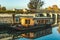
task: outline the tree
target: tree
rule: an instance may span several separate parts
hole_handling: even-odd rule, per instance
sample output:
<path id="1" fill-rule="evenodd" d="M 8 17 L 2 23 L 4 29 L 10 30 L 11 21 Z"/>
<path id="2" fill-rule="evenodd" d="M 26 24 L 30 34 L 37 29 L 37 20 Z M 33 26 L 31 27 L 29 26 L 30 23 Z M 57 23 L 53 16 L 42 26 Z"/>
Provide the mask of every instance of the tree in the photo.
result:
<path id="1" fill-rule="evenodd" d="M 52 7 L 54 11 L 58 11 L 59 9 L 57 5 L 53 5 L 53 7 Z"/>
<path id="2" fill-rule="evenodd" d="M 29 9 L 40 9 L 40 6 L 41 8 L 44 3 L 43 1 L 39 0 L 30 0 L 29 4 L 28 5 Z"/>
<path id="3" fill-rule="evenodd" d="M 6 7 L 2 7 L 2 10 L 5 11 L 6 9 Z"/>

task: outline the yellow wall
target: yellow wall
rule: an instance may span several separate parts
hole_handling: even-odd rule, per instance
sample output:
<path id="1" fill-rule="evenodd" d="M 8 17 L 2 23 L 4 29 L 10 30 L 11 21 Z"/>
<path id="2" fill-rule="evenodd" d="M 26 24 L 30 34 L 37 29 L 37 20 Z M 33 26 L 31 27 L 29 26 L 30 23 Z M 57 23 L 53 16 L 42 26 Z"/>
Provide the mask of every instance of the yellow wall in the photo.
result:
<path id="1" fill-rule="evenodd" d="M 28 27 L 28 25 L 33 26 L 34 24 L 34 20 L 31 18 L 21 18 L 21 24 L 26 27 Z M 25 20 L 27 20 L 25 19 L 30 20 L 30 24 L 25 24 Z"/>

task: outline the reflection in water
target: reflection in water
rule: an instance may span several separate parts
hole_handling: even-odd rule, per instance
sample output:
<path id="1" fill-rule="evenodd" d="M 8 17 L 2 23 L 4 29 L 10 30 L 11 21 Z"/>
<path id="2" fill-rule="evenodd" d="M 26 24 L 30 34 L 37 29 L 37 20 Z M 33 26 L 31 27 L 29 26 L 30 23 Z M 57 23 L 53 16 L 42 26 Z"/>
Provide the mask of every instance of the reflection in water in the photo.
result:
<path id="1" fill-rule="evenodd" d="M 36 29 L 31 32 L 32 31 L 25 33 L 21 34 L 22 37 L 33 39 L 35 38 L 39 38 L 39 37 L 48 35 L 52 33 L 52 28 L 50 27 L 48 28 L 43 29 L 45 30 L 41 29 Z"/>
<path id="2" fill-rule="evenodd" d="M 14 30 L 11 28 L 10 29 L 6 29 L 6 30 L 8 34 L 10 34 L 13 35 L 13 38 L 11 38 L 15 40 L 16 39 L 23 37 L 23 38 L 34 39 L 44 36 L 48 35 L 52 33 L 52 29 L 51 26 L 44 26 L 44 27 L 40 27 L 35 29 L 31 29 L 31 30 L 24 30 L 24 31 L 21 31 L 20 30 L 18 31 L 18 30 Z M 3 31 L 5 31 L 5 29 Z M 1 29 L 0 32 L 1 32 Z M 6 27 L 7 28 L 7 27 Z"/>
<path id="3" fill-rule="evenodd" d="M 13 38 L 14 39 L 20 37 L 18 38 L 22 37 L 31 39 L 35 39 L 40 37 L 48 35 L 52 33 L 52 29 L 51 26 L 45 26 L 43 27 L 44 26 L 34 29 L 21 31 L 20 30 L 18 31 L 19 30 L 14 30 L 10 28 L 8 31 L 7 29 L 8 33 L 9 33 L 13 35 L 14 35 Z M 5 30 L 4 28 L 3 32 Z M 0 32 L 1 32 L 1 31 L 0 30 Z"/>

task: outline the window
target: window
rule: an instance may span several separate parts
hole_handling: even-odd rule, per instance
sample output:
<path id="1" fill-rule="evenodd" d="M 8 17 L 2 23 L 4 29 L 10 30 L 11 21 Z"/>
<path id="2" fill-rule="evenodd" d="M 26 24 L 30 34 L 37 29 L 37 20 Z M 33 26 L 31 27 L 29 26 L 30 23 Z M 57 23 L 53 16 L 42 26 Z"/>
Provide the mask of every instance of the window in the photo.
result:
<path id="1" fill-rule="evenodd" d="M 44 17 L 44 15 L 42 14 L 40 14 L 40 17 Z"/>
<path id="2" fill-rule="evenodd" d="M 51 17 L 51 15 L 47 14 L 47 17 Z"/>
<path id="3" fill-rule="evenodd" d="M 25 24 L 30 24 L 30 20 L 25 20 Z"/>
<path id="4" fill-rule="evenodd" d="M 20 21 L 19 20 L 19 18 L 16 18 L 16 22 Z"/>

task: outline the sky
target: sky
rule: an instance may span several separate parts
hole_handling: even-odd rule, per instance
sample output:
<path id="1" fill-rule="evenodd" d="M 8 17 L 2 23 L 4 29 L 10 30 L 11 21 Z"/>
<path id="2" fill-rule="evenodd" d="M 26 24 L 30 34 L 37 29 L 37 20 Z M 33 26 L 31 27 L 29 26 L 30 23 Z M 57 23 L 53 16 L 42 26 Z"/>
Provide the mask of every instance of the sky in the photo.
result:
<path id="1" fill-rule="evenodd" d="M 5 6 L 7 9 L 11 9 L 15 8 L 19 9 L 17 8 L 21 9 L 28 8 L 27 5 L 28 4 L 30 0 L 0 0 L 0 4 L 1 6 Z M 56 5 L 60 8 L 60 0 L 41 0 L 44 1 L 43 9 L 44 8 L 45 8 L 49 6 Z"/>

